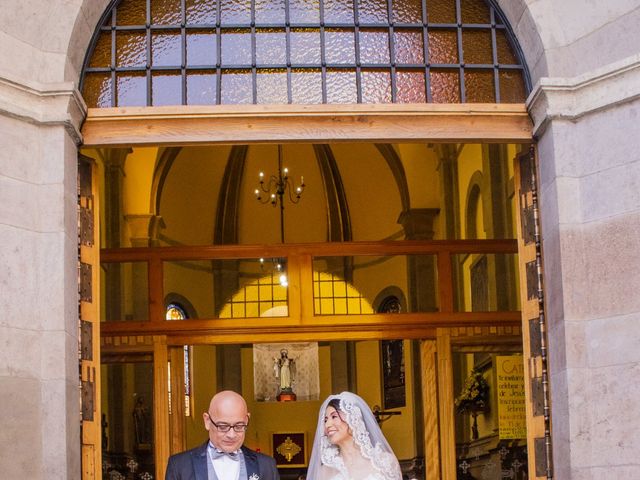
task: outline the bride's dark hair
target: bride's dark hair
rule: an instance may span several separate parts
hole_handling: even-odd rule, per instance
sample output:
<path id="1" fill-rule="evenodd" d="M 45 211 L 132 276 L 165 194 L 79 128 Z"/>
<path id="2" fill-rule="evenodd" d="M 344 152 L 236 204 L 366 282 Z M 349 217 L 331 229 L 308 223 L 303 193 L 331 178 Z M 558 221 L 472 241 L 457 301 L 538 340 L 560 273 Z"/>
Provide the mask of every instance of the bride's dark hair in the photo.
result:
<path id="1" fill-rule="evenodd" d="M 325 411 L 325 415 L 326 413 L 326 409 L 330 406 L 334 408 L 342 422 L 345 422 L 345 418 L 343 416 L 343 409 L 342 411 L 340 404 L 340 400 L 337 398 L 333 398 L 335 399 L 330 400 Z"/>

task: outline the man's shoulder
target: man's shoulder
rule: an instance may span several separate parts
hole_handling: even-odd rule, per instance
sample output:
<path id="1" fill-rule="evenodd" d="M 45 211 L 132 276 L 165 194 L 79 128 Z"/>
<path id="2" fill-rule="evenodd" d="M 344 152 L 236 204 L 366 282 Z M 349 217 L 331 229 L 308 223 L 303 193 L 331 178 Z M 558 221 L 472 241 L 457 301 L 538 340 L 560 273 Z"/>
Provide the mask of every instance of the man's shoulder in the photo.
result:
<path id="1" fill-rule="evenodd" d="M 204 453 L 206 453 L 206 443 L 203 444 L 189 450 L 174 454 L 170 456 L 170 460 L 178 461 L 190 458 L 194 456 L 200 456 Z"/>
<path id="2" fill-rule="evenodd" d="M 247 454 L 255 456 L 256 459 L 261 462 L 275 463 L 275 459 L 272 457 L 263 453 L 253 450 L 245 446 L 243 446 L 243 450 L 246 456 Z"/>

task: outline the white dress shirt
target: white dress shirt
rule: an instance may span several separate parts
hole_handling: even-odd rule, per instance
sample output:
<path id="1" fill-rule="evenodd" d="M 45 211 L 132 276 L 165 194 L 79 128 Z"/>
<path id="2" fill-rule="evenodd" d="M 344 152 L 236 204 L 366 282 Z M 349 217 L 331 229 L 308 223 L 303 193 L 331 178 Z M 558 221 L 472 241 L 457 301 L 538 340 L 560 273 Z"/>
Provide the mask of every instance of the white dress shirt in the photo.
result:
<path id="1" fill-rule="evenodd" d="M 239 480 L 240 470 L 240 459 L 235 460 L 226 455 L 213 459 L 212 452 L 215 448 L 209 443 L 208 450 L 209 458 L 213 466 L 218 480 Z"/>

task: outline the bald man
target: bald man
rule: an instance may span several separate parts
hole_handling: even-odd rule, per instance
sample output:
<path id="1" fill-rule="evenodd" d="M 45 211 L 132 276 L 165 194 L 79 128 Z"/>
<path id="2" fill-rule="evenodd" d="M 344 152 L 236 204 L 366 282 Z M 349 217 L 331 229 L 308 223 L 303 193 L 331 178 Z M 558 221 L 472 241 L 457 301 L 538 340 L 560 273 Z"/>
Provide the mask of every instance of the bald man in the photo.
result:
<path id="1" fill-rule="evenodd" d="M 168 463 L 165 480 L 279 480 L 279 476 L 274 458 L 248 449 L 243 444 L 250 416 L 245 400 L 238 394 L 232 391 L 221 391 L 211 399 L 208 411 L 203 414 L 204 425 L 209 434 L 209 440 L 199 447 L 171 456 Z"/>

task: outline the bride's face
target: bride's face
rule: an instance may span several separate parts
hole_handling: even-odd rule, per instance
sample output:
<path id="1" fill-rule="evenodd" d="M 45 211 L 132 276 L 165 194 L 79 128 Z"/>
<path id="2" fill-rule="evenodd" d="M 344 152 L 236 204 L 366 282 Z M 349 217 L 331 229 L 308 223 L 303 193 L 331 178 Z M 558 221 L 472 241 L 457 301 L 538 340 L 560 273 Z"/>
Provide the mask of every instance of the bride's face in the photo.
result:
<path id="1" fill-rule="evenodd" d="M 324 433 L 332 444 L 339 445 L 352 437 L 349 431 L 348 424 L 344 421 L 342 419 L 338 411 L 332 406 L 328 406 L 325 413 L 324 422 Z"/>

